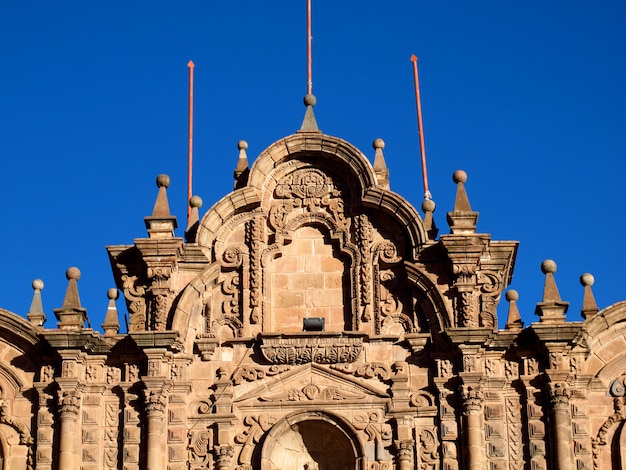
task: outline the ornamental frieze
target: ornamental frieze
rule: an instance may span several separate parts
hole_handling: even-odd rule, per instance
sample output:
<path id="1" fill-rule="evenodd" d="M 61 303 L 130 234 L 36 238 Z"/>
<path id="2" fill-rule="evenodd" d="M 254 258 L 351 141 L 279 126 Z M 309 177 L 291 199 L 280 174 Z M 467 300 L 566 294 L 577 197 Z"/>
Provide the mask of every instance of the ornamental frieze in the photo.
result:
<path id="1" fill-rule="evenodd" d="M 312 401 L 316 400 L 327 401 L 335 401 L 361 399 L 366 398 L 365 394 L 348 391 L 335 386 L 322 387 L 314 384 L 309 384 L 300 389 L 292 388 L 273 395 L 260 397 L 261 401 L 271 402 L 282 401 Z"/>
<path id="2" fill-rule="evenodd" d="M 288 337 L 281 336 L 275 337 L 263 337 L 261 347 L 261 352 L 266 361 L 273 364 L 287 364 L 291 365 L 311 363 L 326 364 L 347 363 L 354 362 L 361 354 L 363 347 L 363 337 L 343 336 Z"/>

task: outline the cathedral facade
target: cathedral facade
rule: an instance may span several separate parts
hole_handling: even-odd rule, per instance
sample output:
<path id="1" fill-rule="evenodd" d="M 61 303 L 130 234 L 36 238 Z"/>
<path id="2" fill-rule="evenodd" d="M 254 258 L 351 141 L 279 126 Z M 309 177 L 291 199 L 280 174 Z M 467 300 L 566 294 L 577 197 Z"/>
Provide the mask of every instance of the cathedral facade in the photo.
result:
<path id="1" fill-rule="evenodd" d="M 177 220 L 170 213 L 167 197 L 168 177 L 161 174 L 153 214 L 145 218 L 147 234 L 128 244 L 107 247 L 117 287 L 109 291 L 109 308 L 100 332 L 86 326 L 86 314 L 78 296 L 79 269 L 67 270 L 68 286 L 63 306 L 54 310 L 58 328 L 46 328 L 39 281 L 33 282 L 34 296 L 27 319 L 0 309 L 0 469 L 77 470 L 459 470 L 626 469 L 626 352 L 626 301 L 598 310 L 592 292 L 593 276 L 583 275 L 583 321 L 565 321 L 568 304 L 559 297 L 552 260 L 541 264 L 545 277 L 544 297 L 535 309 L 539 320 L 525 327 L 518 312 L 516 291 L 505 292 L 514 268 L 518 242 L 493 240 L 476 229 L 477 214 L 470 206 L 464 171 L 455 171 L 456 201 L 444 234 L 434 225 L 432 201 L 425 201 L 421 213 L 390 189 L 381 140 L 375 140 L 373 165 L 353 144 L 318 131 L 310 99 L 301 130 L 270 145 L 249 166 L 245 142 L 240 142 L 233 190 L 200 216 L 201 200 L 194 198 L 184 238 L 176 236 Z M 496 309 L 503 296 L 510 306 L 507 323 L 499 326 Z M 120 333 L 118 304 L 128 311 L 127 333 Z"/>

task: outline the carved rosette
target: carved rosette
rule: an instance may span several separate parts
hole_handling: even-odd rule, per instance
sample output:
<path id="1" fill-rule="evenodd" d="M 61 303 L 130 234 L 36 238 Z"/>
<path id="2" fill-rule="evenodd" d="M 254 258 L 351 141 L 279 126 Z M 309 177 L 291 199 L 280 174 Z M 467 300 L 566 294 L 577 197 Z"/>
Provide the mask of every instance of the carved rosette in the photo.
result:
<path id="1" fill-rule="evenodd" d="M 264 337 L 261 347 L 261 351 L 267 362 L 274 364 L 287 364 L 291 365 L 311 363 L 326 364 L 353 362 L 360 356 L 363 346 L 361 337 L 304 337 L 288 338 L 283 337 L 271 338 Z"/>

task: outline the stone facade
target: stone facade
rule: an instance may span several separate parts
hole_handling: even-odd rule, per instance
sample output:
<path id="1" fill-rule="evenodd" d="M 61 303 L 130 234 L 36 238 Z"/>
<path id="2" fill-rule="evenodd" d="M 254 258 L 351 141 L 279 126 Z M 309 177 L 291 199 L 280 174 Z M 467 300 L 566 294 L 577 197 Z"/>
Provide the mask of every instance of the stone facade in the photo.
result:
<path id="1" fill-rule="evenodd" d="M 432 216 L 435 204 L 425 202 L 423 217 L 404 199 L 390 190 L 381 140 L 375 141 L 374 165 L 350 143 L 317 130 L 310 101 L 302 130 L 271 145 L 249 166 L 243 141 L 235 173 L 235 189 L 199 218 L 200 199 L 192 198 L 192 209 L 184 239 L 175 236 L 176 220 L 170 213 L 167 198 L 168 177 L 159 176 L 157 200 L 152 215 L 145 219 L 148 235 L 131 244 L 107 247 L 115 279 L 129 314 L 128 333 L 120 334 L 116 289 L 109 290 L 109 306 L 101 333 L 85 327 L 86 312 L 79 303 L 77 268 L 67 270 L 68 287 L 63 307 L 54 310 L 59 328 L 47 329 L 41 299 L 42 281 L 37 281 L 28 320 L 0 310 L 0 449 L 3 469 L 76 470 L 115 469 L 181 470 L 185 469 L 248 470 L 447 470 L 468 469 L 513 470 L 626 468 L 626 302 L 599 311 L 592 296 L 592 276 L 583 276 L 584 293 L 583 322 L 566 322 L 567 303 L 559 298 L 553 262 L 544 261 L 545 291 L 537 309 L 538 321 L 524 328 L 516 306 L 517 293 L 508 291 L 509 315 L 505 327 L 498 327 L 496 308 L 512 275 L 518 243 L 494 240 L 476 230 L 477 212 L 471 210 L 462 170 L 453 174 L 458 190 L 454 210 L 446 214 L 450 233 L 439 235 Z"/>

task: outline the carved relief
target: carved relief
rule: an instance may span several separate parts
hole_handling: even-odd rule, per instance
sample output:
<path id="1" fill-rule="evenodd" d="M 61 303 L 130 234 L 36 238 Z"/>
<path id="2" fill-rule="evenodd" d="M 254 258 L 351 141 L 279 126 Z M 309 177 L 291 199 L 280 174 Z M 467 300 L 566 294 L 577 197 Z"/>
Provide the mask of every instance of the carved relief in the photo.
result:
<path id="1" fill-rule="evenodd" d="M 364 399 L 366 395 L 343 390 L 338 387 L 330 386 L 323 388 L 314 384 L 310 384 L 300 389 L 292 388 L 271 396 L 263 396 L 259 398 L 262 401 L 310 401 L 314 400 L 331 401 L 336 401 L 352 399 Z"/>
<path id="2" fill-rule="evenodd" d="M 119 408 L 118 403 L 110 402 L 105 403 L 104 438 L 104 465 L 105 469 L 109 470 L 118 469 L 118 438 L 119 416 Z"/>
<path id="3" fill-rule="evenodd" d="M 364 432 L 367 437 L 366 441 L 372 441 L 376 443 L 389 443 L 392 438 L 392 430 L 390 425 L 384 422 L 382 413 L 375 411 L 367 413 L 357 413 L 353 418 L 353 426 L 358 430 Z"/>
<path id="4" fill-rule="evenodd" d="M 167 402 L 166 398 L 164 394 L 156 391 L 144 390 L 145 405 L 146 413 L 149 414 L 161 414 L 164 412 Z"/>
<path id="5" fill-rule="evenodd" d="M 439 442 L 436 427 L 429 427 L 421 429 L 419 433 L 419 470 L 435 470 L 438 468 L 439 456 Z"/>
<path id="6" fill-rule="evenodd" d="M 212 451 L 213 435 L 212 430 L 208 429 L 209 430 L 203 430 L 191 433 L 188 450 L 189 460 L 190 465 L 193 470 L 207 468 L 209 468 L 210 458 L 210 452 Z"/>
<path id="7" fill-rule="evenodd" d="M 477 276 L 477 282 L 479 283 L 481 292 L 481 304 L 482 306 L 479 320 L 480 326 L 485 327 L 493 328 L 497 327 L 497 306 L 502 286 L 502 276 L 500 272 L 485 270 L 481 270 Z"/>
<path id="8" fill-rule="evenodd" d="M 276 420 L 275 418 L 267 414 L 261 414 L 256 417 L 248 415 L 244 419 L 244 425 L 248 427 L 245 431 L 235 436 L 235 442 L 244 445 L 239 455 L 238 463 L 242 465 L 250 465 L 252 460 L 252 454 L 255 446 L 260 440 L 265 432 L 266 432 L 275 424 Z"/>
<path id="9" fill-rule="evenodd" d="M 267 361 L 274 364 L 287 364 L 291 365 L 311 363 L 330 364 L 356 361 L 362 350 L 362 338 L 341 337 L 327 338 L 319 337 L 317 338 L 264 338 L 261 347 L 261 352 Z"/>
<path id="10" fill-rule="evenodd" d="M 250 320 L 250 324 L 257 324 L 261 323 L 262 294 L 262 278 L 263 274 L 261 262 L 263 248 L 265 223 L 263 218 L 255 217 L 246 224 L 246 242 L 248 246 L 250 255 L 250 309 L 251 307 Z"/>
<path id="11" fill-rule="evenodd" d="M 291 369 L 291 367 L 286 365 L 275 365 L 265 368 L 249 366 L 242 366 L 235 370 L 232 377 L 232 381 L 234 385 L 240 385 L 244 380 L 250 382 L 265 379 L 263 378 L 274 376 Z"/>
<path id="12" fill-rule="evenodd" d="M 507 397 L 505 400 L 507 429 L 508 436 L 509 456 L 510 466 L 511 470 L 522 470 L 524 465 L 523 458 L 523 442 L 520 401 L 519 397 L 515 396 L 516 397 Z"/>
<path id="13" fill-rule="evenodd" d="M 138 276 L 134 275 L 133 276 L 123 275 L 122 278 L 123 290 L 130 316 L 129 329 L 130 332 L 138 331 L 142 331 L 146 329 L 146 305 L 145 300 L 146 288 L 145 279 L 140 280 Z"/>
<path id="14" fill-rule="evenodd" d="M 363 214 L 354 218 L 355 224 L 357 244 L 359 248 L 360 259 L 359 266 L 360 304 L 363 310 L 361 320 L 365 322 L 371 321 L 372 285 L 372 272 L 371 249 L 373 241 L 373 231 L 372 226 L 367 216 Z"/>
<path id="15" fill-rule="evenodd" d="M 349 364 L 348 363 L 336 364 L 331 365 L 331 369 L 339 371 L 346 374 L 351 374 L 357 377 L 369 379 L 376 378 L 381 381 L 388 381 L 391 377 L 391 369 L 386 364 L 373 362 L 371 363 Z"/>
<path id="16" fill-rule="evenodd" d="M 349 224 L 344 213 L 344 204 L 342 198 L 342 192 L 335 184 L 332 178 L 318 169 L 307 168 L 297 170 L 281 179 L 274 190 L 274 197 L 277 201 L 270 206 L 268 222 L 276 231 L 284 228 L 289 217 L 295 212 L 311 214 L 321 212 L 325 212 L 331 216 L 337 227 L 345 230 Z"/>

